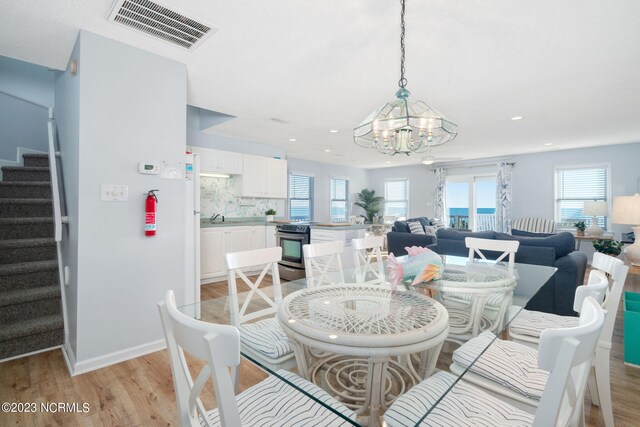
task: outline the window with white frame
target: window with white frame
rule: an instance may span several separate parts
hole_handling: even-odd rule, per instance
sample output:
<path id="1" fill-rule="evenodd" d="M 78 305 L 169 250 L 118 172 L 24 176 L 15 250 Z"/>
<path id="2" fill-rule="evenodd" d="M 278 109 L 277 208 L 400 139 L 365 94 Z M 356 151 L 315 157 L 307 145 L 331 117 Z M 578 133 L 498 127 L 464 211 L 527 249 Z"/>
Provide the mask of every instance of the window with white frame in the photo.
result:
<path id="1" fill-rule="evenodd" d="M 384 216 L 395 216 L 400 219 L 406 219 L 408 212 L 408 189 L 409 183 L 408 179 L 395 179 L 393 180 L 388 180 L 384 182 L 384 196 L 385 200 L 384 205 Z"/>
<path id="2" fill-rule="evenodd" d="M 573 228 L 575 222 L 584 220 L 587 226 L 591 225 L 592 217 L 585 215 L 583 211 L 584 202 L 591 201 L 610 201 L 610 168 L 608 164 L 555 167 L 555 220 L 558 228 Z M 599 226 L 606 230 L 608 226 L 607 216 L 601 216 L 596 218 Z"/>
<path id="3" fill-rule="evenodd" d="M 348 180 L 339 178 L 331 178 L 330 187 L 330 214 L 332 222 L 343 222 L 347 221 L 349 212 L 348 211 Z"/>
<path id="4" fill-rule="evenodd" d="M 311 176 L 296 174 L 289 174 L 289 219 L 293 221 L 312 221 L 313 203 L 313 177 Z"/>

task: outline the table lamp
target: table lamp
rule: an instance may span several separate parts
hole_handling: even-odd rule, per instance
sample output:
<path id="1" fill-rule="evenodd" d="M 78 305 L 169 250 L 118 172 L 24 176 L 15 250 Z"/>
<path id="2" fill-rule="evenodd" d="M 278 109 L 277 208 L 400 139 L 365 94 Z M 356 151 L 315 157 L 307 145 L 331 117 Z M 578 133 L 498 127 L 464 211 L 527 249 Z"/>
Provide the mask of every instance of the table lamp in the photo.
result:
<path id="1" fill-rule="evenodd" d="M 606 201 L 585 201 L 583 207 L 583 211 L 584 215 L 592 216 L 591 226 L 586 229 L 587 234 L 591 236 L 601 236 L 604 231 L 597 223 L 597 216 L 608 216 L 608 206 Z"/>
<path id="2" fill-rule="evenodd" d="M 615 197 L 613 203 L 612 222 L 619 224 L 631 224 L 635 226 L 631 227 L 635 234 L 635 243 L 626 247 L 624 251 L 625 258 L 633 265 L 640 266 L 640 194 L 637 193 L 632 196 L 625 196 Z"/>

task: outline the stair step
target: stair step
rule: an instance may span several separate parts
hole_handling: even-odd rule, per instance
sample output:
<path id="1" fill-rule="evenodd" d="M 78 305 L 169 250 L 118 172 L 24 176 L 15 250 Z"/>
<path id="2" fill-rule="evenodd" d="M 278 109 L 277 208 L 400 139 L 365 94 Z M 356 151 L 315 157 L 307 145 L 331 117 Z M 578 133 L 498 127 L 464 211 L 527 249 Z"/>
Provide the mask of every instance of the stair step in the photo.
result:
<path id="1" fill-rule="evenodd" d="M 6 325 L 0 329 L 0 359 L 3 359 L 51 347 L 61 345 L 64 338 L 63 318 L 61 314 L 44 316 L 24 321 L 16 322 Z"/>
<path id="2" fill-rule="evenodd" d="M 43 199 L 51 199 L 52 197 L 51 182 L 33 181 L 0 181 L 0 198 L 17 198 L 30 199 L 34 198 Z"/>
<path id="3" fill-rule="evenodd" d="M 33 318 L 61 313 L 61 291 L 59 286 L 47 286 L 45 287 L 21 289 L 0 293 L 0 325 L 5 325 L 20 321 L 27 321 Z"/>
<path id="4" fill-rule="evenodd" d="M 23 154 L 24 166 L 29 167 L 49 167 L 49 154 L 43 154 L 31 153 L 29 154 Z"/>
<path id="5" fill-rule="evenodd" d="M 0 265 L 0 292 L 14 291 L 20 289 L 43 287 L 59 285 L 58 268 L 57 260 L 50 260 L 48 261 L 34 261 L 11 264 Z"/>
<path id="6" fill-rule="evenodd" d="M 42 182 L 46 181 L 50 181 L 50 171 L 48 167 L 34 167 L 12 166 L 2 166 L 3 177 L 3 181 L 38 181 Z"/>
<path id="7" fill-rule="evenodd" d="M 42 217 L 40 218 L 0 218 L 0 240 L 11 239 L 16 239 L 45 238 L 54 236 L 53 218 L 49 217 Z"/>
<path id="8" fill-rule="evenodd" d="M 53 207 L 51 199 L 36 199 L 14 198 L 0 198 L 0 218 L 14 218 L 37 217 L 49 217 L 53 216 Z"/>
<path id="9" fill-rule="evenodd" d="M 9 264 L 32 261 L 55 260 L 57 257 L 56 241 L 52 238 L 40 238 L 38 239 L 22 239 L 0 240 L 0 265 L 5 264 Z"/>

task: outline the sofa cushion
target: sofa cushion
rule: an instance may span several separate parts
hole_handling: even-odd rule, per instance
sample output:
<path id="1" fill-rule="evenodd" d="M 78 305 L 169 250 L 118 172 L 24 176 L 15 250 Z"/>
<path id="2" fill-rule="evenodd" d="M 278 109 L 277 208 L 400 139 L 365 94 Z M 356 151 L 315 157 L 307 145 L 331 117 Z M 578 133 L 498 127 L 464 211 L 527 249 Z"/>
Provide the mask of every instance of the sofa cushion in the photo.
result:
<path id="1" fill-rule="evenodd" d="M 516 229 L 512 229 L 511 231 L 511 235 L 515 236 L 536 237 L 548 237 L 554 235 L 554 233 L 535 233 Z"/>
<path id="2" fill-rule="evenodd" d="M 512 236 L 509 237 L 519 240 L 521 246 L 554 247 L 556 253 L 556 259 L 563 257 L 575 251 L 575 238 L 570 232 L 564 232 L 555 234 L 545 237 Z"/>
<path id="3" fill-rule="evenodd" d="M 395 221 L 392 230 L 397 232 L 401 232 L 410 233 L 410 230 L 407 221 Z"/>
<path id="4" fill-rule="evenodd" d="M 416 234 L 420 234 L 424 235 L 425 231 L 421 223 L 417 221 L 407 221 L 407 223 L 409 227 L 411 233 Z"/>

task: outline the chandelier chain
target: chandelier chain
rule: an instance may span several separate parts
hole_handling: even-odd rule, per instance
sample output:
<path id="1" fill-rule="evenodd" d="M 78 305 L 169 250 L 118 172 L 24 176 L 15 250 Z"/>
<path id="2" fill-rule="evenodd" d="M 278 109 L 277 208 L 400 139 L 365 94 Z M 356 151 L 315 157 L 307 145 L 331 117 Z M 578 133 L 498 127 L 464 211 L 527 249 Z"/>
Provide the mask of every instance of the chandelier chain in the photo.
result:
<path id="1" fill-rule="evenodd" d="M 401 76 L 398 82 L 399 87 L 403 88 L 407 85 L 407 80 L 404 76 L 405 72 L 405 0 L 401 0 L 401 36 L 400 40 L 401 50 L 401 64 L 400 68 Z"/>

